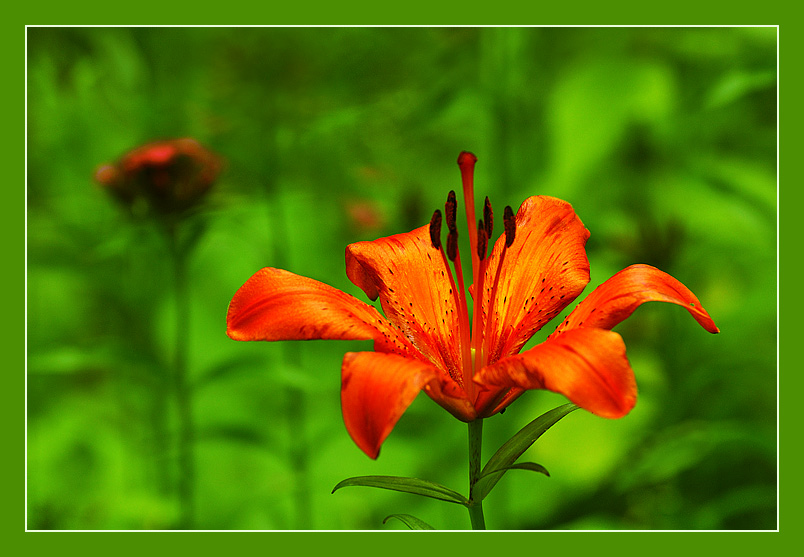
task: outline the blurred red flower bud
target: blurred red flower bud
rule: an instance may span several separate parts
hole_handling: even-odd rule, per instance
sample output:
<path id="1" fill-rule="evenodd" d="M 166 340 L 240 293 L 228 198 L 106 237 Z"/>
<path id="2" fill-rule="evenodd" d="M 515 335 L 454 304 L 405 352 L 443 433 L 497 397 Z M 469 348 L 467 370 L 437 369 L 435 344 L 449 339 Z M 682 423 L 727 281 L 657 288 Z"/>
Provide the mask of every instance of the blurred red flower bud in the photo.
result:
<path id="1" fill-rule="evenodd" d="M 222 160 L 191 137 L 147 143 L 127 153 L 118 162 L 102 164 L 95 172 L 95 180 L 124 205 L 131 206 L 140 199 L 144 200 L 151 209 L 158 213 L 178 213 L 190 208 L 200 201 L 215 181 L 222 167 Z"/>

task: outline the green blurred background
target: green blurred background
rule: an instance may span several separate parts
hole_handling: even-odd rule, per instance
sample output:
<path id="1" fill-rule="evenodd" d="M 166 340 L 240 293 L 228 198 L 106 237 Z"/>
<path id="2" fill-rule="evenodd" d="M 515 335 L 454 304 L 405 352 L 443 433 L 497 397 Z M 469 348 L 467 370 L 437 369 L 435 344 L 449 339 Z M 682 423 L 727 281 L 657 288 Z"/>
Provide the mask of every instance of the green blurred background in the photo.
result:
<path id="1" fill-rule="evenodd" d="M 398 424 L 373 462 L 348 437 L 339 414 L 340 362 L 344 351 L 369 349 L 365 342 L 237 343 L 225 337 L 225 308 L 237 288 L 261 266 L 279 266 L 366 298 L 344 275 L 345 245 L 419 227 L 460 183 L 455 157 L 464 148 L 478 154 L 476 194 L 515 208 L 530 194 L 550 194 L 570 201 L 592 235 L 587 244 L 593 287 L 630 263 L 651 263 L 677 277 L 697 294 L 723 333 L 710 336 L 676 306 L 649 303 L 619 326 L 641 391 L 637 407 L 617 422 L 576 411 L 553 428 L 524 456 L 550 469 L 552 477 L 510 472 L 485 501 L 487 526 L 494 529 L 773 529 L 777 527 L 776 232 L 776 28 L 28 28 L 27 344 L 27 524 L 29 529 L 399 529 L 402 523 L 381 523 L 391 513 L 410 513 L 441 529 L 469 528 L 466 510 L 448 503 L 368 488 L 330 489 L 343 478 L 366 474 L 406 475 L 429 479 L 465 493 L 467 481 L 466 427 L 421 394 Z M 91 180 L 95 168 L 148 140 L 192 135 L 227 160 L 225 170 L 202 208 L 183 223 L 195 242 L 189 260 L 190 315 L 182 332 L 188 340 L 194 466 L 191 515 L 182 512 L 179 420 L 172 371 L 177 335 L 173 272 L 169 250 L 153 221 L 128 216 Z M 565 400 L 551 393 L 531 392 L 485 424 L 485 457 L 527 422 Z"/>

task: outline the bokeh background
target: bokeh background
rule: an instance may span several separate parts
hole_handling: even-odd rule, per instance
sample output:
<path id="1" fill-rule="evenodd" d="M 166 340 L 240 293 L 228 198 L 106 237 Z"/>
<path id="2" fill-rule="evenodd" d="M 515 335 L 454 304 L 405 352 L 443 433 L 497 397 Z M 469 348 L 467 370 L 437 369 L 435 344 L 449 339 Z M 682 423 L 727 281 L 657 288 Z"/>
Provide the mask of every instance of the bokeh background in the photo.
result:
<path id="1" fill-rule="evenodd" d="M 265 265 L 287 268 L 365 298 L 344 276 L 345 245 L 419 227 L 460 183 L 455 157 L 464 148 L 478 154 L 476 193 L 489 195 L 495 207 L 517 206 L 529 195 L 547 193 L 570 201 L 592 234 L 587 244 L 593 287 L 632 262 L 651 263 L 676 276 L 697 294 L 723 333 L 710 336 L 676 305 L 647 304 L 616 329 L 624 337 L 641 392 L 637 407 L 617 422 L 575 411 L 548 432 L 524 456 L 550 469 L 551 478 L 520 471 L 509 472 L 484 503 L 487 525 L 495 529 L 775 529 L 777 524 L 776 28 L 29 28 L 27 32 L 27 524 L 29 529 L 404 529 L 384 516 L 408 512 L 441 529 L 468 529 L 468 514 L 457 505 L 359 486 L 329 493 L 341 479 L 370 473 L 427 478 L 466 493 L 466 427 L 421 394 L 398 424 L 374 462 L 353 445 L 341 422 L 339 399 L 341 355 L 371 345 L 362 342 L 236 343 L 225 336 L 225 312 L 231 296 L 250 275 Z M 226 159 L 225 169 L 203 204 L 181 223 L 187 239 L 189 315 L 178 310 L 169 244 L 154 219 L 122 210 L 93 180 L 94 169 L 148 140 L 192 136 Z M 485 457 L 527 422 L 565 400 L 551 393 L 531 392 L 485 424 Z M 190 346 L 183 392 L 191 415 L 187 437 L 174 375 L 177 338 Z"/>

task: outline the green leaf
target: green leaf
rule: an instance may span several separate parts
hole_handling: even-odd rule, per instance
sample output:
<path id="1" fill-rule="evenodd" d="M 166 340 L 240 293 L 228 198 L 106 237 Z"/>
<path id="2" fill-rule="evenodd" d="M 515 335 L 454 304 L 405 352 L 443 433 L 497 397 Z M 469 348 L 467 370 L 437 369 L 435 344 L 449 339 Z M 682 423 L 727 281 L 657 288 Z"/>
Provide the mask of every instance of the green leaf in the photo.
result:
<path id="1" fill-rule="evenodd" d="M 512 466 L 517 459 L 545 432 L 556 423 L 571 412 L 579 408 L 574 404 L 568 403 L 547 412 L 540 416 L 524 427 L 503 445 L 491 458 L 478 476 L 480 480 L 475 484 L 472 490 L 472 499 L 479 501 L 486 497 L 491 490 L 508 469 L 519 468 L 529 469 L 541 472 L 544 468 L 534 463 L 523 463 L 523 466 Z M 530 467 L 532 465 L 541 469 Z"/>
<path id="2" fill-rule="evenodd" d="M 481 472 L 473 489 L 473 497 L 481 500 L 489 493 L 491 489 L 507 471 L 517 469 L 528 470 L 544 474 L 549 477 L 550 475 L 546 468 L 539 464 L 531 462 L 524 462 L 486 472 Z"/>
<path id="3" fill-rule="evenodd" d="M 386 517 L 383 521 L 383 525 L 391 518 L 396 518 L 402 522 L 411 530 L 435 530 L 434 528 L 425 522 L 409 514 L 393 514 Z"/>
<path id="4" fill-rule="evenodd" d="M 546 468 L 539 464 L 532 462 L 524 462 L 522 463 L 518 463 L 499 469 L 479 474 L 478 480 L 489 477 L 494 474 L 503 473 L 509 470 L 517 469 L 528 470 L 544 474 L 549 477 L 550 475 Z"/>
<path id="5" fill-rule="evenodd" d="M 374 487 L 396 491 L 410 493 L 424 496 L 444 501 L 456 503 L 466 506 L 470 503 L 464 496 L 439 484 L 425 480 L 414 478 L 390 476 L 362 476 L 345 479 L 333 487 L 332 493 L 343 487 L 352 486 L 359 486 Z"/>

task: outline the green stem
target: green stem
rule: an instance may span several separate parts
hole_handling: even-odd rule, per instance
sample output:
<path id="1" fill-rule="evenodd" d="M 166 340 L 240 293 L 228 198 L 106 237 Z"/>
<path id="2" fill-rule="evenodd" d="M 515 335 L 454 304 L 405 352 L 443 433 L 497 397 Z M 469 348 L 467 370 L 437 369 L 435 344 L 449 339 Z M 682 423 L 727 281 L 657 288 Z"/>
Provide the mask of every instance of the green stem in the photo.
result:
<path id="1" fill-rule="evenodd" d="M 176 400 L 178 415 L 178 494 L 180 502 L 180 514 L 178 529 L 192 529 L 194 523 L 195 507 L 195 487 L 194 428 L 192 416 L 192 394 L 188 379 L 187 364 L 188 346 L 189 308 L 188 284 L 186 270 L 187 254 L 180 244 L 178 222 L 173 222 L 169 228 L 170 244 L 174 270 L 175 301 L 176 305 L 175 340 L 173 387 Z"/>
<path id="2" fill-rule="evenodd" d="M 290 386 L 287 388 L 288 402 L 288 426 L 291 434 L 290 459 L 294 472 L 295 480 L 294 495 L 296 506 L 296 529 L 312 529 L 312 512 L 310 498 L 308 455 L 308 448 L 306 434 L 306 395 L 301 389 Z"/>
<path id="3" fill-rule="evenodd" d="M 473 530 L 485 530 L 486 528 L 482 505 L 482 499 L 477 501 L 473 500 L 473 489 L 481 469 L 481 458 L 483 418 L 468 423 L 469 441 L 469 479 L 470 483 L 469 496 L 470 503 L 468 507 L 471 522 Z"/>

